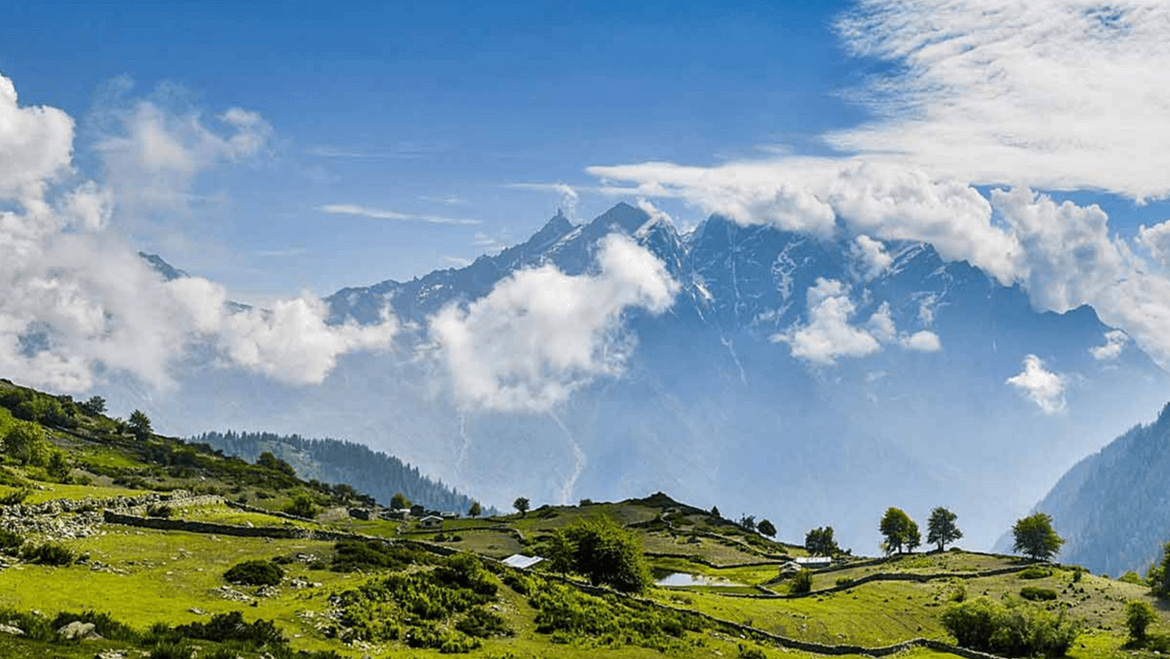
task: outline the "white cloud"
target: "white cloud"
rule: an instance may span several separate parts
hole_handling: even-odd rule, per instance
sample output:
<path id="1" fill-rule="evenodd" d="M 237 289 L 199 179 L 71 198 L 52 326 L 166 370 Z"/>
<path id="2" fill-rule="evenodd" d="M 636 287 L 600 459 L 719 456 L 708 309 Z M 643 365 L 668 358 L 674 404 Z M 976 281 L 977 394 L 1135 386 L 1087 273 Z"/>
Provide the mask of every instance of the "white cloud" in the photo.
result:
<path id="1" fill-rule="evenodd" d="M 807 290 L 808 318 L 806 323 L 793 325 L 787 331 L 770 336 L 773 342 L 788 344 L 793 357 L 822 366 L 832 366 L 841 358 L 861 358 L 880 352 L 883 345 L 895 344 L 909 350 L 924 352 L 935 352 L 941 349 L 941 340 L 933 332 L 925 331 L 909 334 L 897 330 L 888 302 L 883 302 L 863 326 L 852 324 L 857 310 L 846 284 L 836 280 L 820 278 Z"/>
<path id="2" fill-rule="evenodd" d="M 1050 189 L 1103 189 L 1137 199 L 1165 197 L 1170 193 L 1170 132 L 1165 130 L 1165 117 L 1170 116 L 1170 87 L 1165 83 L 1170 64 L 1170 4 L 1160 0 L 1030 0 L 864 0 L 838 24 L 845 43 L 854 53 L 887 61 L 891 73 L 872 82 L 856 96 L 881 117 L 873 123 L 827 136 L 830 145 L 848 152 L 874 154 L 976 184 L 1028 186 Z"/>
<path id="3" fill-rule="evenodd" d="M 626 237 L 615 233 L 602 240 L 597 251 L 597 273 L 570 277 L 551 265 L 516 272 L 496 285 L 488 295 L 465 306 L 449 305 L 429 319 L 429 333 L 451 381 L 456 398 L 461 406 L 510 411 L 546 411 L 565 401 L 572 392 L 601 376 L 621 374 L 632 347 L 632 337 L 622 331 L 622 317 L 630 309 L 643 309 L 655 315 L 664 312 L 672 303 L 678 288 L 661 261 Z"/>
<path id="4" fill-rule="evenodd" d="M 1040 358 L 1030 353 L 1024 359 L 1022 372 L 1007 379 L 1006 384 L 1013 386 L 1034 403 L 1046 414 L 1055 414 L 1063 411 L 1066 407 L 1065 393 L 1066 383 L 1065 377 L 1056 373 L 1046 370 L 1044 363 Z"/>
<path id="5" fill-rule="evenodd" d="M 19 107 L 16 88 L 9 79 L 0 76 L 0 196 L 35 200 L 42 196 L 45 185 L 70 168 L 74 123 L 66 113 L 51 107 Z"/>
<path id="6" fill-rule="evenodd" d="M 1152 258 L 1164 268 L 1170 268 L 1170 220 L 1150 227 L 1140 226 L 1136 242 L 1149 253 Z"/>
<path id="7" fill-rule="evenodd" d="M 935 179 L 918 169 L 874 161 L 814 158 L 792 158 L 776 160 L 733 163 L 710 167 L 689 167 L 663 163 L 589 167 L 587 171 L 606 182 L 632 182 L 640 195 L 682 199 L 708 213 L 724 215 L 743 225 L 770 224 L 780 229 L 831 239 L 839 234 L 863 235 L 880 240 L 911 240 L 931 243 L 945 260 L 965 260 L 978 265 L 1005 284 L 1015 277 L 1018 246 L 1011 235 L 993 222 L 991 206 L 976 189 L 948 179 Z"/>
<path id="8" fill-rule="evenodd" d="M 319 207 L 320 211 L 334 215 L 348 215 L 374 219 L 383 219 L 403 221 L 419 221 L 434 224 L 444 225 L 471 226 L 480 224 L 480 220 L 455 218 L 433 215 L 407 214 L 389 210 L 379 209 L 353 204 L 329 204 Z"/>
<path id="9" fill-rule="evenodd" d="M 1124 332 L 1120 330 L 1112 330 L 1105 333 L 1104 338 L 1106 342 L 1104 345 L 1091 347 L 1089 350 L 1090 354 L 1097 360 L 1102 361 L 1111 361 L 1117 359 L 1122 352 L 1129 339 L 1128 335 Z"/>
<path id="10" fill-rule="evenodd" d="M 920 352 L 936 352 L 941 350 L 941 340 L 934 332 L 923 330 L 901 338 L 899 343 L 907 349 Z"/>
<path id="11" fill-rule="evenodd" d="M 261 154 L 272 140 L 273 129 L 259 114 L 239 108 L 231 108 L 208 119 L 196 108 L 186 107 L 174 98 L 180 94 L 173 88 L 161 87 L 151 98 L 128 101 L 119 95 L 98 110 L 97 115 L 103 129 L 96 146 L 105 168 L 105 181 L 115 192 L 118 205 L 132 209 L 156 209 L 171 210 L 185 207 L 192 197 L 191 188 L 196 175 L 225 163 L 241 162 Z"/>
<path id="12" fill-rule="evenodd" d="M 271 311 L 253 310 L 232 313 L 226 305 L 228 293 L 215 283 L 194 276 L 166 282 L 136 251 L 117 229 L 118 190 L 86 181 L 52 198 L 45 198 L 48 183 L 70 166 L 68 159 L 43 159 L 43 153 L 70 154 L 72 121 L 57 111 L 37 108 L 31 114 L 15 105 L 15 94 L 0 94 L 0 154 L 31 158 L 23 164 L 0 159 L 0 202 L 14 202 L 15 210 L 0 211 L 0 362 L 0 371 L 31 385 L 69 392 L 85 392 L 103 378 L 125 374 L 153 387 L 172 387 L 176 367 L 193 353 L 192 346 L 210 346 L 225 367 L 240 367 L 292 384 L 320 383 L 345 351 L 385 348 L 398 328 L 391 319 L 375 326 L 327 325 L 324 304 L 308 296 L 275 303 Z M 167 131 L 158 131 L 143 143 L 153 144 L 143 156 L 154 161 L 161 170 L 189 167 L 188 144 L 168 142 Z M 228 111 L 222 120 L 240 130 L 220 146 L 234 154 L 248 153 L 260 145 L 250 136 L 262 120 L 247 111 Z M 24 125 L 19 134 L 4 132 L 6 117 Z M 9 80 L 0 76 L 0 91 L 12 88 Z M 207 165 L 197 164 L 185 170 L 192 173 Z"/>
<path id="13" fill-rule="evenodd" d="M 893 261 L 893 257 L 887 252 L 883 243 L 863 234 L 855 237 L 849 249 L 850 256 L 857 262 L 860 277 L 864 280 L 871 280 L 877 278 L 887 270 Z"/>

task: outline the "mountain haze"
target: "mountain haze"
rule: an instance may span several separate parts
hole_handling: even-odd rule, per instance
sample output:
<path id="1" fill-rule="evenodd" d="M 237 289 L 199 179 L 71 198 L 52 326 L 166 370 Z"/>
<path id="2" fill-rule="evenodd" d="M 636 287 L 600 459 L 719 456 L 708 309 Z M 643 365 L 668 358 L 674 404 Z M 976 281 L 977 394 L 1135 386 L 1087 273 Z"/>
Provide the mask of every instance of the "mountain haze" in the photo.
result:
<path id="1" fill-rule="evenodd" d="M 1100 362 L 1090 352 L 1109 330 L 1087 306 L 1062 314 L 1035 312 L 1019 287 L 1004 287 L 966 262 L 944 262 L 929 244 L 906 242 L 885 244 L 886 263 L 876 269 L 849 240 L 821 240 L 764 226 L 743 226 L 715 215 L 688 232 L 628 204 L 621 204 L 582 226 L 558 213 L 527 241 L 461 268 L 436 271 L 410 281 L 346 288 L 326 298 L 334 321 L 376 322 L 387 303 L 403 325 L 396 350 L 385 354 L 346 356 L 321 388 L 310 392 L 215 368 L 193 369 L 182 382 L 182 396 L 141 396 L 126 388 L 108 391 L 108 398 L 126 407 L 144 407 L 171 432 L 198 433 L 210 409 L 219 423 L 347 438 L 392 453 L 497 506 L 526 495 L 536 502 L 572 502 L 578 497 L 617 498 L 667 489 L 699 504 L 719 502 L 729 514 L 749 513 L 775 520 L 782 537 L 799 538 L 809 527 L 830 524 L 846 530 L 843 541 L 867 552 L 877 546 L 876 519 L 887 505 L 898 505 L 922 520 L 933 505 L 955 509 L 971 546 L 988 547 L 1062 472 L 1164 396 L 1166 375 L 1132 343 L 1114 360 Z M 451 396 L 443 366 L 428 358 L 428 320 L 446 306 L 480 300 L 516 271 L 549 265 L 570 276 L 591 273 L 600 240 L 613 232 L 629 236 L 660 260 L 680 290 L 665 314 L 625 312 L 622 345 L 634 347 L 621 375 L 598 378 L 549 411 L 521 413 L 468 408 Z M 850 310 L 846 322 L 880 338 L 861 356 L 839 354 L 828 363 L 799 354 L 793 336 L 816 321 L 825 301 Z M 1026 356 L 1035 355 L 1064 378 L 1066 407 L 1048 415 L 1005 382 L 1021 371 Z"/>

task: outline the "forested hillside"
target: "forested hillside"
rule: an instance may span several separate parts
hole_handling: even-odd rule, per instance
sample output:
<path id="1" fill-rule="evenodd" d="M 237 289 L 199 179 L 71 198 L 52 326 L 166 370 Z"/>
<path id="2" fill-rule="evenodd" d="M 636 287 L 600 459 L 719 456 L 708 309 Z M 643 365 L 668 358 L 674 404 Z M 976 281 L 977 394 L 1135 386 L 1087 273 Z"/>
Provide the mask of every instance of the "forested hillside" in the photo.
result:
<path id="1" fill-rule="evenodd" d="M 1153 424 L 1136 426 L 1112 442 L 1098 453 L 1087 457 L 1072 468 L 1037 506 L 1038 510 L 1051 514 L 1067 542 L 1061 554 L 1061 561 L 1083 565 L 1096 572 L 1117 575 L 1129 570 L 1144 573 L 1170 536 L 1170 428 L 1170 405 L 1166 405 Z M 1001 548 L 1008 545 L 1001 540 Z"/>
<path id="2" fill-rule="evenodd" d="M 387 505 L 394 494 L 401 492 L 414 502 L 436 510 L 465 512 L 472 503 L 469 497 L 420 473 L 417 468 L 393 456 L 371 450 L 363 445 L 329 438 L 319 439 L 291 435 L 285 436 L 263 432 L 208 432 L 195 437 L 193 441 L 206 443 L 229 454 L 253 461 L 263 452 L 269 451 L 293 466 L 300 478 L 331 483 L 344 483 L 375 497 L 380 504 Z"/>

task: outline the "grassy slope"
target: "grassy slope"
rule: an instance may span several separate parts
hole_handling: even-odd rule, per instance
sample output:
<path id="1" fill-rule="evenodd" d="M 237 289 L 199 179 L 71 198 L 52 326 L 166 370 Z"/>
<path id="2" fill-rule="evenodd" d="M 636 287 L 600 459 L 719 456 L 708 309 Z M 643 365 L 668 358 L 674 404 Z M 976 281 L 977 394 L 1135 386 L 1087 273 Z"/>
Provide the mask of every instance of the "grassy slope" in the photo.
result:
<path id="1" fill-rule="evenodd" d="M 277 540 L 146 530 L 103 524 L 100 535 L 62 541 L 74 551 L 87 553 L 103 567 L 50 567 L 18 563 L 0 572 L 0 605 L 52 615 L 62 611 L 101 610 L 140 630 L 160 621 L 175 624 L 207 619 L 207 614 L 240 610 L 248 620 L 273 619 L 298 650 L 335 649 L 344 656 L 438 656 L 438 651 L 408 649 L 397 643 L 354 648 L 325 637 L 313 624 L 330 610 L 330 595 L 363 584 L 369 575 L 313 569 L 302 559 L 285 566 L 288 575 L 321 585 L 298 590 L 284 583 L 275 596 L 255 598 L 256 607 L 222 598 L 223 570 L 240 560 L 284 556 L 328 557 L 332 543 L 306 540 Z M 690 609 L 792 638 L 828 644 L 886 645 L 917 637 L 949 640 L 938 619 L 956 590 L 997 598 L 1017 593 L 1024 584 L 1055 589 L 1071 615 L 1085 621 L 1087 630 L 1074 650 L 1073 657 L 1136 656 L 1124 650 L 1123 611 L 1128 599 L 1149 599 L 1143 587 L 1090 575 L 1074 585 L 1072 570 L 1057 569 L 1049 578 L 1024 581 L 1016 575 L 938 580 L 925 583 L 879 581 L 835 593 L 795 599 L 751 599 L 726 596 L 730 589 L 708 587 L 654 588 L 648 597 L 665 605 Z M 803 555 L 802 548 L 769 541 L 661 497 L 646 500 L 572 507 L 545 507 L 524 515 L 450 522 L 443 534 L 460 536 L 446 545 L 496 558 L 524 550 L 548 533 L 586 517 L 603 514 L 633 526 L 649 553 L 694 555 L 710 564 L 651 555 L 654 568 L 726 579 L 750 591 L 764 583 L 782 593 L 786 584 L 775 582 L 782 556 Z M 34 488 L 28 502 L 137 494 L 180 487 L 277 509 L 297 493 L 310 493 L 324 510 L 346 504 L 300 481 L 283 481 L 213 456 L 201 456 L 192 470 L 159 465 L 146 447 L 184 448 L 172 440 L 157 437 L 144 446 L 114 432 L 108 419 L 87 419 L 69 432 L 51 428 L 53 443 L 65 450 L 77 469 L 73 475 L 93 478 L 91 485 L 65 484 L 34 480 L 41 473 L 8 463 L 9 473 L 28 480 Z M 535 612 L 520 595 L 504 588 L 498 606 L 515 636 L 489 640 L 472 657 L 661 657 L 658 651 L 632 646 L 601 649 L 551 643 L 548 636 L 536 631 Z M 429 540 L 435 536 L 408 523 L 363 521 L 323 514 L 317 522 L 299 522 L 214 504 L 175 509 L 175 517 L 236 525 L 322 527 L 392 537 L 400 535 Z M 858 578 L 878 572 L 972 572 L 1014 565 L 1013 557 L 950 552 L 939 555 L 918 555 L 816 575 L 814 589 L 833 587 L 840 578 Z M 92 657 L 99 651 L 121 646 L 110 640 L 45 648 L 38 642 L 0 634 L 0 656 Z M 684 656 L 731 657 L 738 655 L 739 637 L 711 630 L 687 633 L 693 645 Z M 816 656 L 760 645 L 768 657 Z M 1170 617 L 1163 603 L 1157 631 L 1170 632 Z M 917 649 L 903 656 L 917 658 L 952 656 Z M 0 408 L 0 430 L 14 421 Z M 0 495 L 14 489 L 0 485 Z"/>

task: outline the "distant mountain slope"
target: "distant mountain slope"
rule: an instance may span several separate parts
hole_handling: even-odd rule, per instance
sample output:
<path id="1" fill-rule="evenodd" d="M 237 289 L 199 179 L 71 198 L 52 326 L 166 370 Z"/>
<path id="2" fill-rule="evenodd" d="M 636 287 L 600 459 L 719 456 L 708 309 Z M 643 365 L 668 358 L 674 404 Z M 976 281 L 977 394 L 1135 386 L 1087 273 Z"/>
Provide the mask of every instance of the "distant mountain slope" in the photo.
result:
<path id="1" fill-rule="evenodd" d="M 928 243 L 887 241 L 883 268 L 862 258 L 851 239 L 822 240 L 765 226 L 743 226 L 713 215 L 688 232 L 629 204 L 619 204 L 589 222 L 577 224 L 559 213 L 521 244 L 479 258 L 465 268 L 438 270 L 412 279 L 346 288 L 326 298 L 333 322 L 377 322 L 388 303 L 402 328 L 391 352 L 344 355 L 321 387 L 295 388 L 240 371 L 192 363 L 174 394 L 111 386 L 99 391 L 116 410 L 142 409 L 170 432 L 201 433 L 209 417 L 226 426 L 346 438 L 395 455 L 499 507 L 522 495 L 538 503 L 576 501 L 579 497 L 619 499 L 665 489 L 696 503 L 772 519 L 783 538 L 801 539 L 809 528 L 830 524 L 843 530 L 841 542 L 862 552 L 878 544 L 877 521 L 887 505 L 899 505 L 921 520 L 938 504 L 959 513 L 968 547 L 989 548 L 1011 521 L 1031 507 L 1068 468 L 1166 399 L 1170 379 L 1132 342 L 1107 362 L 1090 353 L 1110 329 L 1086 306 L 1062 314 L 1037 312 L 1019 286 L 1005 287 L 965 262 L 945 262 Z M 626 235 L 657 257 L 680 286 L 672 308 L 658 317 L 635 311 L 625 314 L 622 340 L 637 346 L 619 377 L 601 377 L 550 412 L 525 414 L 461 407 L 452 399 L 447 365 L 435 359 L 429 321 L 443 307 L 483 299 L 500 281 L 525 268 L 552 266 L 571 276 L 593 271 L 600 240 L 614 231 Z M 840 357 L 835 365 L 817 365 L 796 356 L 786 338 L 810 322 L 810 293 L 831 279 L 853 311 L 846 321 L 863 328 L 879 313 L 893 326 L 883 349 L 861 358 Z M 1063 379 L 1062 412 L 1046 414 L 1006 381 L 1021 371 L 1026 355 L 1035 355 Z M 921 331 L 937 334 L 938 351 L 910 350 L 904 340 Z"/>
<path id="2" fill-rule="evenodd" d="M 1134 427 L 1101 450 L 1079 462 L 1062 477 L 1035 509 L 1052 515 L 1058 532 L 1067 540 L 1059 557 L 1064 562 L 1083 565 L 1094 572 L 1117 576 L 1132 569 L 1143 575 L 1166 541 L 1170 541 L 1170 403 L 1153 423 Z M 1010 542 L 1005 537 L 997 545 L 1010 550 Z"/>
<path id="3" fill-rule="evenodd" d="M 396 493 L 402 493 L 413 502 L 436 510 L 465 512 L 471 504 L 471 499 L 455 490 L 420 473 L 419 469 L 385 453 L 372 451 L 367 446 L 334 439 L 307 439 L 297 435 L 283 436 L 270 433 L 205 432 L 190 441 L 206 443 L 231 455 L 235 455 L 252 462 L 263 452 L 268 451 L 292 465 L 299 478 L 335 484 L 348 484 L 361 492 L 369 494 L 385 506 Z"/>

